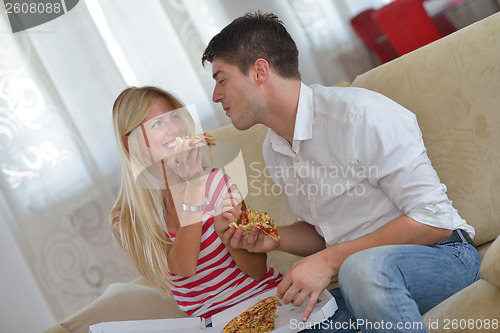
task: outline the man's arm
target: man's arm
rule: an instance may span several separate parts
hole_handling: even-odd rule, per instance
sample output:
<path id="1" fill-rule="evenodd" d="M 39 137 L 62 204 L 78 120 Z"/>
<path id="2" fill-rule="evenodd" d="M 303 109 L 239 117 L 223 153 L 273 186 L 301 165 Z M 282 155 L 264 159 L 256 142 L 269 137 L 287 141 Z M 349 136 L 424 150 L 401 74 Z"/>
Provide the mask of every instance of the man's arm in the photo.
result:
<path id="1" fill-rule="evenodd" d="M 302 221 L 299 221 L 292 225 L 277 228 L 280 239 L 276 241 L 254 226 L 249 234 L 245 236 L 231 228 L 224 233 L 221 237 L 224 241 L 229 243 L 232 248 L 242 248 L 252 252 L 269 252 L 273 250 L 277 250 L 301 256 L 307 256 L 325 249 L 325 242 L 322 236 L 317 233 L 314 226 Z"/>
<path id="2" fill-rule="evenodd" d="M 314 226 L 304 221 L 299 221 L 294 224 L 289 226 L 279 227 L 278 230 L 280 237 L 280 241 L 277 250 L 293 254 L 304 257 L 325 249 L 325 241 L 323 237 L 317 233 Z"/>
<path id="3" fill-rule="evenodd" d="M 395 244 L 411 244 L 430 245 L 451 235 L 451 230 L 437 228 L 425 225 L 405 216 L 400 216 L 381 228 L 370 234 L 355 240 L 345 242 L 327 248 L 295 263 L 283 279 L 278 288 L 278 294 L 285 304 L 292 302 L 299 307 L 309 296 L 309 301 L 303 316 L 304 322 L 308 318 L 320 294 L 328 285 L 333 277 L 337 275 L 343 262 L 352 254 L 372 247 Z"/>
<path id="4" fill-rule="evenodd" d="M 292 225 L 278 228 L 278 232 L 280 236 L 280 240 L 276 241 L 257 228 L 253 228 L 248 236 L 242 236 L 242 230 L 230 228 L 219 235 L 226 247 L 241 270 L 256 280 L 260 280 L 267 270 L 266 262 L 267 258 L 267 252 L 275 249 L 301 256 L 306 256 L 325 249 L 325 243 L 323 238 L 318 234 L 313 226 L 305 222 L 300 221 Z"/>

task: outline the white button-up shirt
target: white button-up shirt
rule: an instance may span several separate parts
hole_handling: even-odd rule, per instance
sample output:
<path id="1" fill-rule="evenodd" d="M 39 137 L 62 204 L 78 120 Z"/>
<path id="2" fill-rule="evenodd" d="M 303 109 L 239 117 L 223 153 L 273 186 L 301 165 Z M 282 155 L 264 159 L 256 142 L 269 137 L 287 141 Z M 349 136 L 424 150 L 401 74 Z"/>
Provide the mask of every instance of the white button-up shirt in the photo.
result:
<path id="1" fill-rule="evenodd" d="M 300 93 L 292 146 L 271 128 L 263 145 L 263 152 L 267 169 L 275 182 L 287 196 L 292 210 L 299 219 L 314 225 L 318 233 L 324 237 L 327 246 L 361 237 L 374 231 L 401 215 L 406 215 L 423 224 L 451 230 L 461 228 L 474 237 L 474 229 L 461 218 L 446 195 L 446 188 L 440 181 L 428 158 L 415 115 L 400 105 L 380 94 L 361 88 L 324 87 L 319 85 L 307 86 L 302 83 Z"/>

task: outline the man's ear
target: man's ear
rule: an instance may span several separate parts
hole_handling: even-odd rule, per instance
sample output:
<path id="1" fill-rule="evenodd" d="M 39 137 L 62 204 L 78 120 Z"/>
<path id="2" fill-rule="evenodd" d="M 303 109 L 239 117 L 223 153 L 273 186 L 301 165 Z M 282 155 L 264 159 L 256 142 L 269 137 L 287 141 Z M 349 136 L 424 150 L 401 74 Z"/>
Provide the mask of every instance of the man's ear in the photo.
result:
<path id="1" fill-rule="evenodd" d="M 129 135 L 127 135 L 123 137 L 122 141 L 124 145 L 128 152 L 129 149 L 128 144 Z"/>
<path id="2" fill-rule="evenodd" d="M 260 58 L 254 62 L 253 69 L 254 71 L 253 76 L 254 74 L 254 79 L 260 82 L 260 83 L 264 83 L 268 79 L 269 75 L 269 64 L 266 59 Z"/>

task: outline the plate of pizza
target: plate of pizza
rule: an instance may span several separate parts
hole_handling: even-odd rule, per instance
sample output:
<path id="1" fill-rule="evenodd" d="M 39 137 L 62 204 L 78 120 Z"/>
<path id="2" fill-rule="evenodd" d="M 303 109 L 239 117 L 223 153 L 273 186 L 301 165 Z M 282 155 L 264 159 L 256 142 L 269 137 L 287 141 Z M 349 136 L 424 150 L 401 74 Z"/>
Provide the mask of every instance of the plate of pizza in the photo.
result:
<path id="1" fill-rule="evenodd" d="M 316 324 L 325 320 L 334 314 L 337 309 L 337 305 L 335 300 L 331 294 L 326 290 L 322 293 L 307 322 L 303 323 L 301 319 L 306 307 L 307 301 L 298 307 L 288 304 L 286 305 L 282 304 L 276 295 L 277 289 L 275 288 L 238 304 L 212 317 L 212 325 L 217 331 L 226 333 L 241 332 L 249 333 L 254 332 L 266 332 L 281 333 L 298 332 L 306 328 L 310 328 Z"/>

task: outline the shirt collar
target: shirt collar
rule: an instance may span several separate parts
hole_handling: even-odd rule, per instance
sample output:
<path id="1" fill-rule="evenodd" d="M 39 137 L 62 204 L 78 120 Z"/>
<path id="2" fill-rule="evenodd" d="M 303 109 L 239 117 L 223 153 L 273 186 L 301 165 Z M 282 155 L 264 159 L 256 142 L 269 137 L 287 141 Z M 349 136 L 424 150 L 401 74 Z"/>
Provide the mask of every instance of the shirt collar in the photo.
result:
<path id="1" fill-rule="evenodd" d="M 295 124 L 293 141 L 302 141 L 312 139 L 313 110 L 314 110 L 313 90 L 305 84 L 301 82 L 301 86 Z"/>

